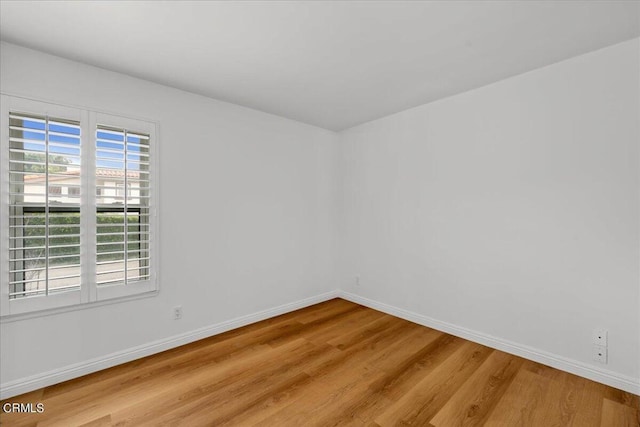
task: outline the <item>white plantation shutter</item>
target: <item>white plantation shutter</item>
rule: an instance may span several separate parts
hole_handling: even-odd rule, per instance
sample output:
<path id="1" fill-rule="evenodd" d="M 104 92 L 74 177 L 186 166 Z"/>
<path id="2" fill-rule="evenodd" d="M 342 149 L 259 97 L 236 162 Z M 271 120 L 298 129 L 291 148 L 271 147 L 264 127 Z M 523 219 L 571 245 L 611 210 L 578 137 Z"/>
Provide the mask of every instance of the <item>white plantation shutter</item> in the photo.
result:
<path id="1" fill-rule="evenodd" d="M 0 183 L 0 220 L 2 243 L 0 247 L 1 316 L 22 314 L 141 294 L 151 294 L 157 291 L 157 277 L 154 261 L 157 257 L 157 218 L 155 212 L 157 188 L 154 184 L 156 149 L 155 124 L 147 122 L 9 96 L 1 94 Z"/>
<path id="2" fill-rule="evenodd" d="M 9 295 L 10 299 L 47 294 L 80 288 L 80 194 L 73 191 L 80 189 L 81 160 L 81 131 L 79 122 L 44 116 L 10 113 L 9 120 L 9 264 Z"/>
<path id="3" fill-rule="evenodd" d="M 150 258 L 149 201 L 150 197 L 149 162 L 149 150 L 150 138 L 148 134 L 98 124 L 96 132 L 96 184 L 97 204 L 96 238 L 97 284 L 130 283 L 150 278 Z"/>

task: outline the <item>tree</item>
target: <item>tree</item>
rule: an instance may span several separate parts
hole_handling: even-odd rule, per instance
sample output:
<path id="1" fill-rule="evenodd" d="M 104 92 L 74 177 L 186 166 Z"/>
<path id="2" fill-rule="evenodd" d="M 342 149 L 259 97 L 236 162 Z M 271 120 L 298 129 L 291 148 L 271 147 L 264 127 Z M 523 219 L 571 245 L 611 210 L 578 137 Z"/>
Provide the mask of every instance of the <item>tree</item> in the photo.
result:
<path id="1" fill-rule="evenodd" d="M 67 166 L 70 162 L 68 158 L 62 155 L 49 155 L 49 172 L 52 173 L 64 172 L 67 170 Z M 25 161 L 37 163 L 45 163 L 45 153 L 24 153 L 24 159 Z M 41 164 L 24 164 L 24 172 L 43 173 L 45 170 L 45 165 Z"/>

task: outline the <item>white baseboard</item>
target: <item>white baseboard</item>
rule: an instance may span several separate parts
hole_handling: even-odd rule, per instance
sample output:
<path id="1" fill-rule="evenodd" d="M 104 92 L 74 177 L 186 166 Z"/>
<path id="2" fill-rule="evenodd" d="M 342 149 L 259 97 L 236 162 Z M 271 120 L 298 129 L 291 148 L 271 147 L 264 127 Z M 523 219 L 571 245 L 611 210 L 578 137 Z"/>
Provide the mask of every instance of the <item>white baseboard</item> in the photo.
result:
<path id="1" fill-rule="evenodd" d="M 97 358 L 40 374 L 0 384 L 0 399 L 5 399 L 105 369 L 196 341 L 256 322 L 335 298 L 339 297 L 339 290 L 332 291 L 258 312 L 215 324 L 177 335 L 138 346 Z"/>
<path id="2" fill-rule="evenodd" d="M 349 301 L 434 329 L 521 357 L 604 384 L 638 395 L 640 394 L 640 381 L 636 378 L 625 376 L 606 370 L 597 368 L 583 363 L 541 350 L 506 340 L 435 319 L 416 313 L 373 300 L 345 291 L 340 291 L 338 296 Z"/>
<path id="3" fill-rule="evenodd" d="M 134 347 L 118 352 L 36 375 L 0 384 L 0 399 L 5 399 L 44 387 L 72 379 L 144 357 L 279 315 L 338 297 L 375 309 L 400 318 L 531 360 L 635 394 L 640 394 L 640 383 L 637 379 L 587 365 L 581 362 L 458 326 L 344 291 L 335 290 L 326 293 L 240 317 L 160 340 Z"/>

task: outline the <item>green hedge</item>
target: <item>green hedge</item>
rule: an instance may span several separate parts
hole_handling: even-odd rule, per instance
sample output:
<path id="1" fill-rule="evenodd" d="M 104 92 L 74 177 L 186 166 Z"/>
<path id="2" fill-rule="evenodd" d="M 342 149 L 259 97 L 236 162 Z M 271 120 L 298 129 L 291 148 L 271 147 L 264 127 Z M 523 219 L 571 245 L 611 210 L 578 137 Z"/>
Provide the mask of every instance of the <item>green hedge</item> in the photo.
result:
<path id="1" fill-rule="evenodd" d="M 76 213 L 51 213 L 49 217 L 49 225 L 64 225 L 64 227 L 49 227 L 49 242 L 51 246 L 68 245 L 76 245 L 80 243 L 79 238 L 70 235 L 80 234 L 80 215 Z M 97 224 L 111 226 L 100 227 L 100 233 L 122 233 L 124 229 L 124 216 L 119 214 L 101 213 L 97 217 Z M 78 257 L 73 257 L 49 260 L 51 264 L 79 264 L 79 246 L 74 247 L 50 247 L 49 256 L 72 255 L 78 255 Z M 112 243 L 112 245 L 102 245 L 98 247 L 100 252 L 122 251 L 124 247 L 123 235 L 105 235 L 99 234 L 97 238 L 97 243 Z M 24 248 L 44 246 L 44 228 L 24 228 Z M 45 218 L 43 213 L 26 214 L 25 225 L 45 225 Z M 39 249 L 25 249 L 24 258 L 44 258 L 44 250 Z M 138 231 L 139 216 L 130 214 L 128 220 L 128 228 L 130 232 Z M 99 255 L 99 261 L 123 259 L 123 254 Z M 128 252 L 139 251 L 139 243 L 128 243 Z"/>

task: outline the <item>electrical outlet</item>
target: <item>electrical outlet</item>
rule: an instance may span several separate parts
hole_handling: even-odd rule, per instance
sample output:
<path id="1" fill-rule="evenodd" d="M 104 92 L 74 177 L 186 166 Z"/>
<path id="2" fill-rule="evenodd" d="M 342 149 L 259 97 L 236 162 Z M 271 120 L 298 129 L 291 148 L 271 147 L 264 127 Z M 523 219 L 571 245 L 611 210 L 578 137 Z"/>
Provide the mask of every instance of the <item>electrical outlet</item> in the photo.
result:
<path id="1" fill-rule="evenodd" d="M 598 362 L 605 364 L 607 363 L 607 358 L 608 354 L 607 348 L 604 346 L 597 345 L 593 345 L 593 359 Z"/>
<path id="2" fill-rule="evenodd" d="M 173 314 L 174 320 L 178 320 L 182 318 L 182 307 L 180 306 L 175 306 L 173 310 Z"/>
<path id="3" fill-rule="evenodd" d="M 593 344 L 606 347 L 608 346 L 608 330 L 603 328 L 596 328 L 593 332 Z"/>

